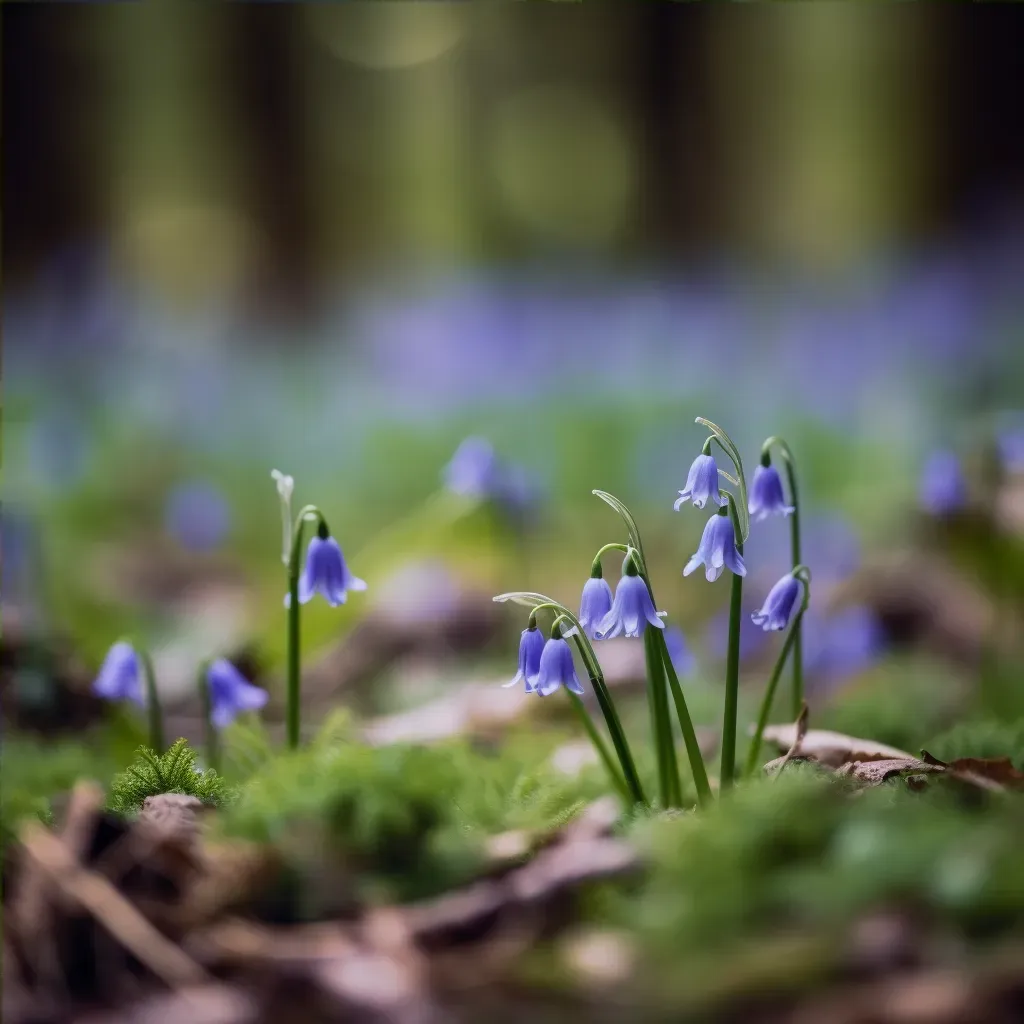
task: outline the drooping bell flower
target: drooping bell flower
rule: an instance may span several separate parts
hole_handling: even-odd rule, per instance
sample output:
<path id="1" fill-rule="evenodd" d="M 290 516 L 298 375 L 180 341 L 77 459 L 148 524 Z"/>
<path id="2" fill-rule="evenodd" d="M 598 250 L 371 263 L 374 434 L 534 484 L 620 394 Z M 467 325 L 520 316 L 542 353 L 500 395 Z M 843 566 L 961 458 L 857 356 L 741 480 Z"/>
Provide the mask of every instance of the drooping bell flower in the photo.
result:
<path id="1" fill-rule="evenodd" d="M 311 540 L 308 546 L 305 565 L 299 580 L 298 594 L 300 604 L 305 604 L 317 593 L 321 594 L 332 607 L 346 603 L 348 591 L 364 591 L 368 588 L 366 582 L 353 575 L 348 568 L 339 545 L 321 523 L 318 535 Z M 285 596 L 285 606 L 290 604 L 290 595 Z"/>
<path id="2" fill-rule="evenodd" d="M 717 514 L 711 517 L 706 525 L 697 551 L 684 568 L 683 575 L 688 576 L 703 563 L 706 568 L 706 578 L 710 583 L 718 579 L 726 567 L 739 576 L 746 576 L 746 569 L 742 556 L 737 550 L 735 532 L 728 510 L 723 507 Z"/>
<path id="3" fill-rule="evenodd" d="M 778 580 L 769 592 L 762 607 L 751 615 L 752 621 L 766 631 L 785 629 L 789 622 L 795 605 L 800 594 L 801 585 L 799 580 L 791 574 L 786 574 Z"/>
<path id="4" fill-rule="evenodd" d="M 616 589 L 611 608 L 602 621 L 597 631 L 596 639 L 610 639 L 623 634 L 627 637 L 639 637 L 648 624 L 663 629 L 664 625 L 656 611 L 646 583 L 639 575 L 632 554 L 627 554 L 623 564 L 623 574 Z"/>
<path id="5" fill-rule="evenodd" d="M 127 641 L 119 641 L 111 646 L 92 686 L 92 693 L 106 700 L 130 700 L 141 706 L 145 704 L 141 675 L 140 659 L 134 648 Z"/>
<path id="6" fill-rule="evenodd" d="M 551 637 L 544 645 L 533 690 L 541 696 L 550 695 L 562 686 L 577 694 L 581 694 L 585 691 L 576 674 L 570 647 L 567 641 L 559 637 Z"/>
<path id="7" fill-rule="evenodd" d="M 750 489 L 748 504 L 749 513 L 753 522 L 759 522 L 773 515 L 788 515 L 794 512 L 794 506 L 786 505 L 781 478 L 777 470 L 772 464 L 756 466 Z"/>
<path id="8" fill-rule="evenodd" d="M 268 696 L 267 691 L 248 682 L 233 664 L 225 659 L 221 658 L 213 661 L 207 669 L 207 680 L 211 710 L 211 721 L 217 729 L 224 729 L 242 712 L 261 709 L 267 702 Z"/>
<path id="9" fill-rule="evenodd" d="M 490 498 L 494 496 L 498 487 L 501 475 L 499 462 L 493 447 L 486 439 L 478 437 L 469 437 L 462 442 L 445 468 L 443 475 L 445 485 L 454 493 L 478 499 Z"/>
<path id="10" fill-rule="evenodd" d="M 677 512 L 685 502 L 691 501 L 695 507 L 703 509 L 709 499 L 720 506 L 724 506 L 727 500 L 719 491 L 717 464 L 713 456 L 705 452 L 696 457 L 689 470 L 684 490 L 679 491 L 679 496 L 673 506 Z"/>
<path id="11" fill-rule="evenodd" d="M 525 681 L 525 692 L 529 693 L 534 692 L 535 684 L 540 665 L 541 657 L 545 644 L 543 634 L 534 624 L 522 631 L 519 649 L 517 674 L 510 682 L 503 684 L 503 689 L 514 686 Z"/>
<path id="12" fill-rule="evenodd" d="M 612 590 L 603 576 L 592 577 L 583 586 L 580 605 L 579 620 L 585 634 L 592 639 L 597 639 L 597 630 L 606 616 L 612 608 L 613 600 Z M 600 572 L 600 566 L 598 562 L 594 571 Z"/>

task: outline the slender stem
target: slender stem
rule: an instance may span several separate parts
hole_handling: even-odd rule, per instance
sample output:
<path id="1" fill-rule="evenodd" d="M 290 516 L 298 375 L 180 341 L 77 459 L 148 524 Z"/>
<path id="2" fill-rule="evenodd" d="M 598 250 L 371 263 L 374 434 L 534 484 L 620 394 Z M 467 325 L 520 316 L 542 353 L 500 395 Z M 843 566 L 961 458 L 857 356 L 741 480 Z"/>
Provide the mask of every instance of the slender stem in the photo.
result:
<path id="1" fill-rule="evenodd" d="M 299 580 L 302 544 L 306 515 L 312 513 L 317 515 L 321 524 L 325 521 L 316 506 L 307 505 L 299 512 L 294 524 L 290 557 L 288 568 L 287 649 L 286 730 L 288 749 L 298 749 L 300 737 L 301 668 Z"/>
<path id="2" fill-rule="evenodd" d="M 731 787 L 735 772 L 736 733 L 739 683 L 739 653 L 742 610 L 742 595 L 743 577 L 733 573 L 732 578 L 730 606 L 728 643 L 722 741 L 722 756 L 720 774 L 720 786 L 723 791 Z M 735 533 L 737 552 L 742 555 L 743 547 L 735 501 L 730 494 L 729 507 Z"/>
<path id="3" fill-rule="evenodd" d="M 587 667 L 588 675 L 596 696 L 623 771 L 624 778 L 634 802 L 645 804 L 649 803 L 644 793 L 635 765 L 626 735 L 603 677 L 600 667 L 595 658 L 591 660 L 586 649 L 589 643 L 579 628 L 574 638 Z"/>
<path id="4" fill-rule="evenodd" d="M 622 774 L 616 766 L 606 745 L 596 728 L 580 697 L 570 689 L 565 691 L 575 712 L 580 720 L 608 773 L 613 783 L 629 804 L 636 802 L 634 797 Z"/>
<path id="5" fill-rule="evenodd" d="M 744 777 L 750 777 L 756 769 L 762 743 L 763 732 L 767 725 L 777 686 L 787 659 L 791 651 L 795 649 L 806 602 L 794 620 L 771 673 L 762 703 L 755 732 L 749 747 L 744 770 Z"/>
<path id="6" fill-rule="evenodd" d="M 644 641 L 648 698 L 650 708 L 652 732 L 657 760 L 660 798 L 663 807 L 681 807 L 681 791 L 670 715 L 663 657 L 653 633 L 662 631 L 647 626 L 644 630 Z"/>
<path id="7" fill-rule="evenodd" d="M 163 753 L 166 748 L 163 726 L 162 710 L 156 684 L 156 679 L 152 660 L 147 650 L 139 649 L 138 654 L 142 667 L 146 690 L 149 745 L 158 755 Z"/>
<path id="8" fill-rule="evenodd" d="M 699 805 L 703 807 L 709 805 L 712 800 L 712 793 L 703 757 L 675 668 L 671 660 L 663 630 L 648 631 L 656 633 L 655 642 L 660 648 L 666 675 L 673 698 L 689 760 Z"/>
<path id="9" fill-rule="evenodd" d="M 207 767 L 219 771 L 220 761 L 219 739 L 212 719 L 212 699 L 208 676 L 209 661 L 204 661 L 200 666 L 197 678 L 197 687 L 201 703 L 204 733 L 204 744 L 206 756 Z"/>

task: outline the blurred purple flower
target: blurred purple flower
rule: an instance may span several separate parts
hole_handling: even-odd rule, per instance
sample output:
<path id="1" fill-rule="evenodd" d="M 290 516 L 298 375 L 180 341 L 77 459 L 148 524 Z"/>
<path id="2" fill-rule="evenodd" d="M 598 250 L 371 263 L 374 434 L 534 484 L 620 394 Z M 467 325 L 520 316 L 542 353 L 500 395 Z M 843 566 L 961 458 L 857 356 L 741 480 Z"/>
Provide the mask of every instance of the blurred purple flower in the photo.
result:
<path id="1" fill-rule="evenodd" d="M 781 478 L 775 466 L 758 465 L 755 470 L 750 490 L 748 509 L 753 522 L 760 522 L 772 515 L 788 515 L 794 512 L 794 506 L 786 506 Z"/>
<path id="2" fill-rule="evenodd" d="M 664 637 L 672 664 L 679 675 L 684 676 L 690 675 L 696 669 L 696 659 L 686 642 L 682 631 L 677 627 L 666 627 Z"/>
<path id="3" fill-rule="evenodd" d="M 165 529 L 180 544 L 187 549 L 199 552 L 211 551 L 222 543 L 230 527 L 230 508 L 220 489 L 204 481 L 191 481 L 174 487 L 168 498 L 165 508 Z"/>
<path id="4" fill-rule="evenodd" d="M 919 500 L 922 507 L 932 515 L 941 516 L 958 511 L 965 505 L 967 498 L 967 489 L 959 460 L 955 454 L 949 451 L 936 451 L 929 456 L 925 463 L 919 484 Z"/>
<path id="5" fill-rule="evenodd" d="M 117 641 L 109 650 L 91 689 L 94 695 L 106 700 L 130 700 L 142 706 L 144 702 L 141 680 L 139 658 L 133 647 L 125 641 Z"/>
<path id="6" fill-rule="evenodd" d="M 595 638 L 600 640 L 614 638 L 623 634 L 627 637 L 639 637 L 648 624 L 660 629 L 664 629 L 664 624 L 658 615 L 651 599 L 650 592 L 644 580 L 637 574 L 631 560 L 627 572 L 620 579 L 614 595 L 612 605 L 595 632 Z"/>
<path id="7" fill-rule="evenodd" d="M 684 568 L 683 575 L 688 576 L 703 563 L 706 568 L 706 579 L 710 582 L 717 581 L 726 566 L 738 576 L 745 576 L 747 571 L 742 557 L 737 550 L 735 540 L 735 533 L 731 517 L 723 512 L 713 515 L 706 525 L 697 551 Z"/>
<path id="8" fill-rule="evenodd" d="M 766 598 L 762 607 L 751 615 L 751 620 L 765 631 L 776 631 L 785 629 L 788 624 L 801 589 L 801 582 L 791 574 L 786 574 L 774 585 Z"/>
<path id="9" fill-rule="evenodd" d="M 510 682 L 503 684 L 503 688 L 511 687 L 525 681 L 525 693 L 534 692 L 542 654 L 545 647 L 545 641 L 542 633 L 537 627 L 523 629 L 519 649 L 517 674 Z"/>
<path id="10" fill-rule="evenodd" d="M 612 590 L 605 579 L 591 577 L 585 583 L 582 591 L 579 616 L 580 623 L 586 636 L 592 639 L 597 639 L 596 631 L 612 608 L 613 600 Z"/>
<path id="11" fill-rule="evenodd" d="M 262 708 L 268 701 L 268 691 L 253 685 L 244 678 L 235 666 L 224 658 L 213 660 L 207 671 L 207 679 L 211 708 L 211 720 L 214 726 L 219 729 L 225 728 L 241 713 Z"/>
<path id="12" fill-rule="evenodd" d="M 745 607 L 740 619 L 740 630 L 739 647 L 741 660 L 752 657 L 763 647 L 767 639 L 763 630 L 754 625 L 751 617 L 755 609 L 744 601 Z M 715 657 L 724 658 L 727 653 L 729 630 L 729 612 L 727 607 L 713 617 L 708 625 L 706 635 L 707 648 Z"/>
<path id="13" fill-rule="evenodd" d="M 352 574 L 348 568 L 339 545 L 332 536 L 315 536 L 309 542 L 304 569 L 299 580 L 298 594 L 300 604 L 305 604 L 317 593 L 321 594 L 332 607 L 345 604 L 348 590 L 360 592 L 367 589 L 366 582 Z M 285 594 L 285 606 L 290 606 L 290 594 Z"/>
<path id="14" fill-rule="evenodd" d="M 1004 468 L 1007 472 L 1016 473 L 1024 471 L 1024 424 L 1004 431 L 998 437 L 999 454 Z"/>
<path id="15" fill-rule="evenodd" d="M 851 606 L 826 619 L 807 613 L 803 619 L 804 655 L 807 670 L 823 677 L 828 682 L 837 683 L 865 669 L 876 660 L 884 645 L 884 632 L 875 614 L 868 608 L 861 606 Z"/>
<path id="16" fill-rule="evenodd" d="M 541 696 L 546 696 L 555 692 L 561 685 L 575 693 L 581 694 L 585 691 L 576 674 L 569 644 L 562 638 L 550 638 L 545 644 L 540 659 L 539 667 L 533 690 Z"/>
<path id="17" fill-rule="evenodd" d="M 444 480 L 447 487 L 455 493 L 469 497 L 481 499 L 493 497 L 496 493 L 500 475 L 497 457 L 492 445 L 485 439 L 478 437 L 469 437 L 461 443 L 444 471 Z"/>
<path id="18" fill-rule="evenodd" d="M 691 501 L 694 506 L 700 509 L 704 508 L 709 499 L 719 506 L 724 506 L 728 500 L 720 494 L 719 488 L 717 463 L 711 454 L 699 454 L 693 462 L 689 470 L 684 490 L 679 491 L 679 496 L 673 507 L 678 512 L 684 503 Z"/>

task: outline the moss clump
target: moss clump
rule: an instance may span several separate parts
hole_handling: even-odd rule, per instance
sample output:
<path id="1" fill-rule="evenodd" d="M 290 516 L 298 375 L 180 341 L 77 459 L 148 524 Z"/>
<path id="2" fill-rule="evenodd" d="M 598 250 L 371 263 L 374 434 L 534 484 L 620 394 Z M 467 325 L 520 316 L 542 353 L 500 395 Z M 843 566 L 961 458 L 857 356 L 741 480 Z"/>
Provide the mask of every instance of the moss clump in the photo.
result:
<path id="1" fill-rule="evenodd" d="M 226 801 L 230 793 L 224 780 L 213 770 L 198 771 L 195 766 L 196 755 L 184 738 L 180 738 L 161 755 L 144 746 L 138 748 L 136 760 L 112 780 L 108 802 L 109 809 L 125 814 L 137 811 L 147 797 L 164 793 L 181 793 L 193 796 L 211 805 L 218 806 Z"/>
<path id="2" fill-rule="evenodd" d="M 1012 795 L 986 801 L 939 783 L 918 794 L 899 780 L 849 796 L 849 780 L 836 779 L 809 765 L 791 764 L 781 778 L 767 778 L 745 785 L 706 813 L 636 822 L 632 833 L 648 854 L 650 871 L 638 888 L 605 887 L 595 898 L 591 913 L 601 921 L 633 930 L 643 948 L 643 985 L 671 1003 L 690 1003 L 729 983 L 733 955 L 745 949 L 765 951 L 791 939 L 807 940 L 820 954 L 813 963 L 793 961 L 793 977 L 778 973 L 777 984 L 805 983 L 807 970 L 830 970 L 853 921 L 873 910 L 905 910 L 945 932 L 976 943 L 1010 933 L 1024 913 L 1024 863 L 1018 855 L 1024 838 L 1024 820 Z"/>
<path id="3" fill-rule="evenodd" d="M 508 751 L 498 755 L 480 752 L 464 741 L 424 747 L 398 745 L 374 748 L 350 739 L 326 745 L 318 739 L 305 749 L 268 760 L 243 787 L 238 801 L 225 810 L 222 823 L 226 833 L 273 845 L 297 876 L 317 882 L 326 902 L 306 901 L 301 916 L 319 915 L 347 901 L 376 902 L 413 900 L 442 892 L 473 877 L 483 864 L 485 838 L 508 828 L 551 829 L 575 814 L 589 797 L 605 790 L 601 780 L 587 775 L 572 780 L 545 767 L 542 757 L 531 763 Z M 346 876 L 333 887 L 325 877 L 325 867 Z"/>

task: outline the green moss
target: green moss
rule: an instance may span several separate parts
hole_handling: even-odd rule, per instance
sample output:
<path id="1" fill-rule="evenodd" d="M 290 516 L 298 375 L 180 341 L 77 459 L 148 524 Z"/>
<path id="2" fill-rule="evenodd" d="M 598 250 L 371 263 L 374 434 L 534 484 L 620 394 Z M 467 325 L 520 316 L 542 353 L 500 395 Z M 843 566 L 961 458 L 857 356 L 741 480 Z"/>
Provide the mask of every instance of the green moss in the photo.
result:
<path id="1" fill-rule="evenodd" d="M 637 822 L 631 831 L 648 855 L 650 870 L 638 886 L 605 886 L 592 898 L 591 915 L 600 921 L 633 930 L 642 946 L 643 984 L 670 1000 L 697 1001 L 726 982 L 736 950 L 769 947 L 792 936 L 811 938 L 828 957 L 816 961 L 814 971 L 827 969 L 851 923 L 871 909 L 909 908 L 963 939 L 980 941 L 1016 928 L 1024 909 L 1024 862 L 1019 857 L 1024 825 L 1015 800 L 965 801 L 962 792 L 939 785 L 917 794 L 898 781 L 848 797 L 849 783 L 796 763 L 781 776 L 748 783 L 707 813 Z"/>
<path id="2" fill-rule="evenodd" d="M 147 797 L 168 792 L 188 794 L 214 806 L 222 805 L 231 794 L 223 778 L 210 768 L 199 772 L 195 766 L 196 755 L 185 739 L 180 738 L 162 755 L 147 747 L 139 747 L 134 762 L 114 777 L 111 783 L 108 804 L 113 811 L 128 814 L 137 811 Z"/>

